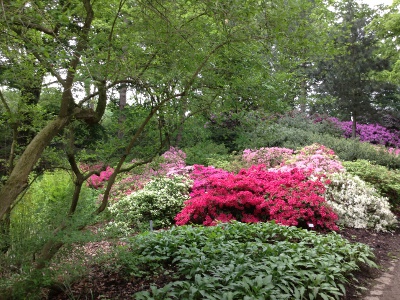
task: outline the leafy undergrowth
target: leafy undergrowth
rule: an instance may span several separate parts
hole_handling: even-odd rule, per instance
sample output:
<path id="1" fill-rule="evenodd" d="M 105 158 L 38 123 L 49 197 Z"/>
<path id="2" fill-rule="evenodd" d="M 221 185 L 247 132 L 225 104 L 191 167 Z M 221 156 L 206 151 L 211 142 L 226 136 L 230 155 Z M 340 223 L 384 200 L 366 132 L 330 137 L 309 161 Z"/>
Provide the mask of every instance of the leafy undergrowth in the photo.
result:
<path id="1" fill-rule="evenodd" d="M 282 226 L 271 223 L 248 224 L 233 222 L 210 227 L 182 226 L 163 231 L 141 234 L 125 240 L 126 244 L 113 252 L 113 258 L 109 260 L 107 268 L 102 270 L 104 282 L 121 281 L 125 289 L 120 286 L 119 291 L 102 295 L 87 290 L 76 295 L 71 291 L 50 299 L 106 299 L 342 299 L 345 292 L 345 285 L 353 271 L 358 270 L 360 265 L 374 266 L 372 250 L 362 243 L 351 243 L 336 233 L 322 234 L 293 227 Z"/>

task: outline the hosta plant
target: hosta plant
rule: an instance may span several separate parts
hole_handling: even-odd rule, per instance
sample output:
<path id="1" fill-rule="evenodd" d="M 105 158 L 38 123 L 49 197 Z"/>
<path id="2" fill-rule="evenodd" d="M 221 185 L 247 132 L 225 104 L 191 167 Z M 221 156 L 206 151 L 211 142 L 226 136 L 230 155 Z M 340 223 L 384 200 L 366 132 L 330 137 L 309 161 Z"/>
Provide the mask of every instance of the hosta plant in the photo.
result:
<path id="1" fill-rule="evenodd" d="M 397 222 L 395 215 L 391 212 L 389 202 L 387 198 L 380 196 L 376 190 L 358 177 L 347 173 L 338 173 L 331 176 L 331 181 L 326 190 L 325 195 L 327 201 L 339 217 L 338 223 L 344 226 L 356 228 L 362 228 L 373 229 L 379 231 L 386 231 L 395 225 Z"/>
<path id="2" fill-rule="evenodd" d="M 126 248 L 120 248 L 116 260 L 121 272 L 138 281 L 147 278 L 152 286 L 134 295 L 135 299 L 280 299 L 291 299 L 341 299 L 345 292 L 346 277 L 362 263 L 374 266 L 372 250 L 367 246 L 359 243 L 351 243 L 334 233 L 324 235 L 293 227 L 279 226 L 271 222 L 252 224 L 233 222 L 229 224 L 219 224 L 213 227 L 204 227 L 180 226 L 158 233 L 135 236 L 127 239 Z M 169 283 L 160 286 L 159 278 L 166 279 Z"/>
<path id="3" fill-rule="evenodd" d="M 192 182 L 185 177 L 179 176 L 170 177 L 165 177 L 155 178 L 147 184 L 142 189 L 124 197 L 110 206 L 109 209 L 113 221 L 108 225 L 108 230 L 114 230 L 118 233 L 127 234 L 131 232 L 149 228 L 149 224 L 151 220 L 155 230 L 156 229 L 171 226 L 174 222 L 175 215 L 182 209 L 184 201 L 188 199 L 190 183 Z"/>

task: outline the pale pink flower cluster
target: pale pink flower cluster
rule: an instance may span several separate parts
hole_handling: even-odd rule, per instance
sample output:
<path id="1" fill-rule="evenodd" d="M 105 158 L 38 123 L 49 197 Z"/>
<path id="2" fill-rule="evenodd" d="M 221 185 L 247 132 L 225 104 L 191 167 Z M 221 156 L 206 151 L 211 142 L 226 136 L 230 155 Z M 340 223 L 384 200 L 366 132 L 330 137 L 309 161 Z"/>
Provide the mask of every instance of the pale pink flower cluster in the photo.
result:
<path id="1" fill-rule="evenodd" d="M 393 155 L 398 156 L 399 156 L 400 152 L 400 148 L 388 148 L 388 152 Z"/>
<path id="2" fill-rule="evenodd" d="M 111 192 L 112 198 L 118 198 L 122 195 L 129 195 L 133 192 L 141 189 L 155 177 L 183 175 L 189 174 L 194 167 L 185 165 L 186 154 L 183 151 L 173 147 L 172 147 L 161 156 L 161 161 L 155 169 L 151 163 L 145 165 L 141 174 L 132 174 L 124 175 L 122 179 L 118 180 L 113 187 Z"/>
<path id="3" fill-rule="evenodd" d="M 170 147 L 170 149 L 163 154 L 162 157 L 165 161 L 160 164 L 160 168 L 158 171 L 162 177 L 162 175 L 164 175 L 168 176 L 175 175 L 183 175 L 189 173 L 192 168 L 186 166 L 186 153 L 179 149 L 178 148 Z"/>
<path id="4" fill-rule="evenodd" d="M 331 174 L 341 172 L 345 170 L 338 158 L 335 154 L 333 150 L 317 143 L 307 146 L 296 152 L 291 158 L 287 160 L 280 166 L 274 169 L 282 171 L 289 171 L 295 169 L 300 169 L 306 171 L 310 171 L 313 175 L 326 174 Z"/>
<path id="5" fill-rule="evenodd" d="M 272 168 L 280 165 L 284 161 L 292 156 L 293 152 L 293 149 L 274 147 L 269 148 L 251 149 L 245 149 L 242 155 L 242 159 L 248 167 L 255 165 L 264 164 L 268 168 Z"/>

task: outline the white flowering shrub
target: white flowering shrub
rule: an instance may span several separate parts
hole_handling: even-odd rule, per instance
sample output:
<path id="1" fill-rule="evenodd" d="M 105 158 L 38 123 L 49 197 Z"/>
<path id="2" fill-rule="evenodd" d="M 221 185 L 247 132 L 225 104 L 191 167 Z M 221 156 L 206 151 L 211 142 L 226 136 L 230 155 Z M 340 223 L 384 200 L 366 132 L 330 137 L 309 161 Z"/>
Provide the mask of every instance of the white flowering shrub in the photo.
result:
<path id="1" fill-rule="evenodd" d="M 329 205 L 332 207 L 339 217 L 338 224 L 349 227 L 373 229 L 377 231 L 386 231 L 395 225 L 397 222 L 395 215 L 391 212 L 388 198 L 380 196 L 376 190 L 358 177 L 345 172 L 331 175 L 331 182 L 326 188 L 325 197 Z"/>
<path id="2" fill-rule="evenodd" d="M 174 223 L 174 217 L 183 207 L 183 202 L 189 198 L 189 189 L 191 186 L 191 181 L 182 176 L 175 176 L 173 177 L 163 177 L 154 179 L 145 185 L 144 188 L 122 198 L 117 202 L 113 203 L 109 208 L 110 213 L 113 221 L 108 224 L 107 230 L 116 233 L 128 234 L 134 231 L 149 229 L 150 220 L 152 220 L 154 229 L 162 228 L 170 226 Z"/>

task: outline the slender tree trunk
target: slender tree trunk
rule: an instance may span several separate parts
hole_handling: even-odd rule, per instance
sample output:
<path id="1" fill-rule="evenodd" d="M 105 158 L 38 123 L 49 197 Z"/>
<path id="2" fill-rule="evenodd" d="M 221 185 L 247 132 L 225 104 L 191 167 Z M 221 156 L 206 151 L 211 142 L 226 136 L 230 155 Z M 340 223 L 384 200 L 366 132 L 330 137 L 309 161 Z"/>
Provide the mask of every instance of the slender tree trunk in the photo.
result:
<path id="1" fill-rule="evenodd" d="M 356 132 L 357 126 L 356 119 L 356 115 L 353 111 L 352 116 L 352 138 L 355 139 L 356 137 Z"/>
<path id="2" fill-rule="evenodd" d="M 120 113 L 118 121 L 119 125 L 123 123 L 124 122 L 126 118 L 123 111 L 127 103 L 127 88 L 126 84 L 122 84 L 119 90 L 119 96 L 120 94 L 119 101 L 119 109 Z M 118 134 L 118 138 L 122 139 L 124 135 L 124 132 L 120 129 L 119 128 Z"/>

